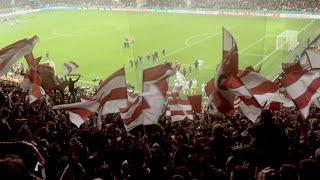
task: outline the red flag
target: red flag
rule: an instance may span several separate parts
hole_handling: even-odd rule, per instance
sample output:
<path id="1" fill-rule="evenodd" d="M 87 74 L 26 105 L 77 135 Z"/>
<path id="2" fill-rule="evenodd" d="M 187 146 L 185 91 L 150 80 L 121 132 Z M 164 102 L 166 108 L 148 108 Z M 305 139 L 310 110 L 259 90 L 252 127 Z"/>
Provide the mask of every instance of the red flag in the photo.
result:
<path id="1" fill-rule="evenodd" d="M 238 73 L 238 48 L 236 43 L 233 37 L 230 33 L 230 32 L 223 28 L 223 58 L 219 66 L 218 67 L 214 82 L 214 88 L 211 89 L 216 91 L 211 92 L 212 96 L 212 101 L 217 109 L 220 113 L 225 114 L 229 113 L 230 114 L 234 113 L 234 105 L 235 95 L 225 89 L 222 85 L 223 83 L 229 76 L 234 75 L 236 76 Z"/>
<path id="2" fill-rule="evenodd" d="M 192 96 L 188 96 L 188 100 L 189 100 L 192 106 L 193 111 L 196 113 L 201 113 L 202 111 L 201 95 L 196 95 Z"/>
<path id="3" fill-rule="evenodd" d="M 255 98 L 245 86 L 243 82 L 238 77 L 230 76 L 224 84 L 224 86 L 228 88 L 228 90 L 238 96 L 238 97 L 241 101 L 240 105 L 239 106 L 242 112 L 249 120 L 254 121 L 260 116 L 262 109 L 260 105 Z"/>
<path id="4" fill-rule="evenodd" d="M 320 75 L 319 71 L 313 70 L 308 71 L 304 70 L 300 71 L 293 71 L 289 73 L 286 73 L 284 77 L 281 79 L 281 83 L 285 88 L 287 93 L 293 101 L 296 106 L 299 110 L 303 118 L 307 118 L 309 113 L 309 109 L 312 102 L 314 100 L 320 97 Z"/>
<path id="5" fill-rule="evenodd" d="M 84 100 L 84 101 L 76 103 L 60 105 L 54 106 L 53 109 L 59 110 L 61 109 L 66 111 L 67 113 L 68 111 L 70 121 L 74 124 L 79 128 L 84 122 L 88 120 L 91 115 L 98 110 L 100 104 L 94 101 L 90 101 Z"/>
<path id="6" fill-rule="evenodd" d="M 126 82 L 124 68 L 122 68 L 114 73 L 102 82 L 99 87 L 97 92 L 94 96 L 90 97 L 82 97 L 82 101 L 78 103 L 68 104 L 56 106 L 55 105 L 54 109 L 66 109 L 69 113 L 70 120 L 79 127 L 93 112 L 98 112 L 100 116 L 110 113 L 115 113 L 120 112 L 121 108 L 127 107 L 128 102 Z"/>
<path id="7" fill-rule="evenodd" d="M 142 96 L 137 96 L 133 102 L 129 102 L 128 107 L 126 108 L 121 109 L 121 110 L 120 114 L 125 126 L 127 131 L 129 131 L 139 126 L 144 124 L 144 120 L 143 111 L 149 108 L 151 108 Z"/>
<path id="8" fill-rule="evenodd" d="M 55 75 L 55 71 L 53 67 L 51 67 L 49 63 L 45 63 L 43 64 L 39 64 L 38 66 L 38 70 L 39 74 L 41 77 L 42 81 L 42 85 L 45 90 L 49 91 L 54 90 L 57 84 Z"/>
<path id="9" fill-rule="evenodd" d="M 172 122 L 175 122 L 188 119 L 191 120 L 193 120 L 193 115 L 192 106 L 189 100 L 185 100 L 178 98 L 171 98 L 169 99 L 168 100 L 168 109 L 166 114 L 171 117 Z"/>
<path id="10" fill-rule="evenodd" d="M 302 66 L 298 63 L 282 63 L 282 69 L 284 73 L 289 73 L 293 71 L 301 71 L 303 70 Z"/>
<path id="11" fill-rule="evenodd" d="M 157 124 L 159 118 L 164 107 L 166 96 L 166 94 L 168 90 L 168 78 L 173 75 L 174 75 L 175 71 L 175 69 L 173 68 L 171 63 L 166 63 L 157 66 L 146 69 L 143 72 L 143 90 L 142 95 L 145 100 L 149 104 L 150 108 L 146 109 L 143 111 L 144 119 L 143 123 L 146 125 L 153 124 Z"/>
<path id="12" fill-rule="evenodd" d="M 22 86 L 24 90 L 28 90 L 29 92 L 28 99 L 29 97 L 29 102 L 32 103 L 39 99 L 45 95 L 45 91 L 42 86 L 42 83 L 43 81 L 40 74 L 38 69 L 39 67 L 39 62 L 41 59 L 41 57 L 35 58 L 34 57 L 32 52 L 28 53 L 30 54 L 25 55 L 25 58 L 28 64 L 28 66 L 29 70 L 26 73 L 23 81 Z"/>
<path id="13" fill-rule="evenodd" d="M 21 58 L 26 55 L 31 53 L 35 45 L 38 41 L 39 40 L 37 36 L 35 36 L 30 39 L 24 39 L 16 42 L 0 50 L 0 76 L 3 76 L 9 69 L 9 68 Z"/>
<path id="14" fill-rule="evenodd" d="M 110 76 L 101 83 L 96 94 L 92 97 L 90 99 L 91 101 L 95 101 L 100 103 L 100 115 L 103 115 L 113 113 L 119 113 L 121 108 L 127 107 L 128 98 L 127 97 L 127 87 L 124 68 L 121 68 L 121 69 L 117 71 Z"/>

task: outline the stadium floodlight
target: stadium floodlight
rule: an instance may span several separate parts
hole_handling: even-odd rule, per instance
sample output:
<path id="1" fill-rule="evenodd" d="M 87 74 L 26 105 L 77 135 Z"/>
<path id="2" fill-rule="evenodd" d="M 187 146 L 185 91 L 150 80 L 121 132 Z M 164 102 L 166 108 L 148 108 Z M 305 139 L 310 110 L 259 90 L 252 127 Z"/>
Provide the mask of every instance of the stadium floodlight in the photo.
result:
<path id="1" fill-rule="evenodd" d="M 298 36 L 299 32 L 294 30 L 285 30 L 277 36 L 276 49 L 277 50 L 284 50 L 289 51 L 293 50 L 297 47 L 299 43 L 298 40 Z"/>

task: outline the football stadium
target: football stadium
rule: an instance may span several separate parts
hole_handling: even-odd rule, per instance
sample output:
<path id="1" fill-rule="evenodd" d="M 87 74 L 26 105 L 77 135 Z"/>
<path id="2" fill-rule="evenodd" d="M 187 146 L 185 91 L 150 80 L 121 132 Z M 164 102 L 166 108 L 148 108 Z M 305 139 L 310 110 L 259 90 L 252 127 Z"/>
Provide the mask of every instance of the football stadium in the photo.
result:
<path id="1" fill-rule="evenodd" d="M 320 0 L 0 0 L 0 110 L 1 114 L 0 135 L 0 179 L 77 179 L 129 180 L 134 179 L 185 180 L 316 180 L 320 178 Z"/>

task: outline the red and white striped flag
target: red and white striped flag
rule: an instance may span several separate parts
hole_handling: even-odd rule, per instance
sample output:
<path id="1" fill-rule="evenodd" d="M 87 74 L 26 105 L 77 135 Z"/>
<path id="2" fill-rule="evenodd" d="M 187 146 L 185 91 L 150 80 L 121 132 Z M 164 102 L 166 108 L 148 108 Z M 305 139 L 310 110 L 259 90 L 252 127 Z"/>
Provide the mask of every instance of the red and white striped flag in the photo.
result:
<path id="1" fill-rule="evenodd" d="M 144 120 L 143 113 L 144 110 L 150 108 L 150 107 L 147 102 L 146 102 L 142 96 L 137 96 L 133 102 L 129 101 L 128 106 L 129 107 L 121 109 L 120 114 L 121 117 L 123 121 L 127 131 L 129 131 L 139 126 L 144 124 Z"/>
<path id="2" fill-rule="evenodd" d="M 107 114 L 120 112 L 121 108 L 127 107 L 128 101 L 127 94 L 127 90 L 124 67 L 114 73 L 102 82 L 99 87 L 97 92 L 94 96 L 90 97 L 82 97 L 82 101 L 78 103 L 68 104 L 53 107 L 56 109 L 65 109 L 69 111 L 69 113 L 71 122 L 77 122 L 79 125 L 79 122 L 84 122 L 93 112 L 97 112 L 99 117 Z M 75 110 L 70 111 L 72 109 L 76 108 L 76 112 Z M 102 124 L 99 121 L 98 124 Z"/>
<path id="3" fill-rule="evenodd" d="M 136 101 L 136 100 L 139 96 L 139 94 L 133 90 L 127 90 L 128 103 L 132 103 Z"/>
<path id="4" fill-rule="evenodd" d="M 63 64 L 64 75 L 68 75 L 72 72 L 79 67 L 79 65 L 73 61 L 70 61 Z"/>
<path id="5" fill-rule="evenodd" d="M 24 39 L 16 42 L 0 50 L 0 76 L 2 76 L 9 70 L 12 65 L 18 61 L 18 60 L 26 55 L 31 53 L 35 45 L 39 40 L 40 39 L 36 36 L 35 36 L 30 39 Z"/>
<path id="6" fill-rule="evenodd" d="M 92 97 L 90 97 L 90 101 L 95 101 L 100 103 L 99 113 L 100 115 L 104 115 L 112 113 L 116 113 L 120 112 L 120 109 L 123 108 L 127 107 L 128 100 L 127 95 L 127 86 L 126 81 L 125 72 L 124 68 L 121 68 L 106 79 L 100 84 L 96 94 Z"/>
<path id="7" fill-rule="evenodd" d="M 189 100 L 192 106 L 192 108 L 195 114 L 196 113 L 201 113 L 202 111 L 202 99 L 201 95 L 195 95 L 191 96 L 188 96 L 188 100 Z"/>
<path id="8" fill-rule="evenodd" d="M 41 60 L 41 57 L 35 59 L 32 52 L 25 56 L 25 58 L 28 64 L 29 68 L 29 69 L 24 76 L 24 79 L 22 83 L 22 88 L 27 91 L 28 91 L 29 95 L 27 97 L 29 100 L 30 104 L 34 102 L 44 96 L 45 96 L 45 91 L 43 87 L 42 86 L 42 79 L 40 74 L 39 73 L 38 69 L 39 65 L 39 61 Z"/>
<path id="9" fill-rule="evenodd" d="M 268 104 L 268 103 L 275 102 L 287 103 L 287 101 L 284 97 L 280 95 L 278 85 L 267 79 L 261 75 L 253 71 L 248 70 L 240 77 L 239 77 L 244 86 L 248 91 L 256 100 L 262 107 Z"/>
<path id="10" fill-rule="evenodd" d="M 234 76 L 230 76 L 224 84 L 225 87 L 229 89 L 228 90 L 236 95 L 240 99 L 242 103 L 239 104 L 239 106 L 243 114 L 250 120 L 254 122 L 260 116 L 262 109 L 260 105 L 256 100 L 254 96 L 248 90 L 240 79 L 240 78 Z"/>
<path id="11" fill-rule="evenodd" d="M 127 107 L 122 109 L 120 114 L 124 122 L 126 129 L 129 131 L 136 127 L 140 125 L 145 125 L 156 124 L 160 116 L 165 103 L 166 93 L 168 90 L 168 84 L 167 79 L 175 73 L 175 71 L 172 67 L 170 62 L 165 64 L 160 65 L 144 70 L 143 73 L 143 89 L 142 93 L 138 97 L 132 96 L 136 98 L 131 98 Z M 132 100 L 136 100 L 133 103 Z"/>
<path id="12" fill-rule="evenodd" d="M 168 108 L 166 114 L 166 115 L 171 116 L 172 123 L 173 122 L 175 122 L 183 120 L 193 120 L 193 113 L 192 106 L 189 100 L 185 100 L 178 98 L 172 98 L 168 99 Z"/>
<path id="13" fill-rule="evenodd" d="M 312 70 L 319 69 L 320 69 L 320 50 L 316 49 L 309 49 L 305 51 L 307 52 L 306 53 L 308 61 Z"/>
<path id="14" fill-rule="evenodd" d="M 175 71 L 175 69 L 173 68 L 171 63 L 166 63 L 157 66 L 146 69 L 143 72 L 143 88 L 142 95 L 150 107 L 150 108 L 146 109 L 143 111 L 144 121 L 143 120 L 144 125 L 157 124 L 159 118 L 164 107 L 166 96 L 166 94 L 168 90 L 168 78 L 173 75 L 174 75 Z"/>
<path id="15" fill-rule="evenodd" d="M 215 106 L 218 111 L 223 114 L 227 114 L 227 113 L 231 114 L 235 112 L 234 105 L 235 95 L 232 93 L 226 90 L 222 85 L 223 83 L 229 76 L 234 75 L 236 76 L 238 73 L 238 48 L 236 42 L 230 32 L 223 28 L 223 58 L 220 64 L 217 69 L 216 75 L 214 79 L 214 87 L 208 89 L 206 90 L 212 89 L 210 90 L 212 91 L 207 93 L 211 94 L 212 102 Z"/>
<path id="16" fill-rule="evenodd" d="M 320 72 L 316 70 L 312 70 L 308 71 L 305 70 L 301 71 L 291 71 L 290 73 L 286 73 L 285 76 L 281 79 L 281 83 L 285 88 L 287 93 L 293 101 L 296 106 L 299 110 L 303 118 L 307 118 L 309 114 L 309 109 L 311 105 L 312 102 L 319 97 L 320 97 Z"/>
<path id="17" fill-rule="evenodd" d="M 100 105 L 100 104 L 94 101 L 84 100 L 84 101 L 76 103 L 71 104 L 59 105 L 53 107 L 53 109 L 60 110 L 66 110 L 64 111 L 68 112 L 70 121 L 74 124 L 79 128 L 83 123 L 89 119 L 89 115 L 90 116 L 97 111 Z"/>

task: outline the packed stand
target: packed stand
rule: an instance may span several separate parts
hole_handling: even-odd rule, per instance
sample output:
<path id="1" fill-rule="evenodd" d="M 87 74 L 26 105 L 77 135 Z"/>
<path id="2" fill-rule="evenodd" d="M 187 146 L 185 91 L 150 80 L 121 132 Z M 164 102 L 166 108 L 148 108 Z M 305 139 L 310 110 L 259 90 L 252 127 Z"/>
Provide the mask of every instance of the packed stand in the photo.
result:
<path id="1" fill-rule="evenodd" d="M 275 10 L 298 11 L 319 12 L 320 2 L 319 0 L 284 0 L 280 1 L 276 0 L 237 0 L 192 0 L 188 1 L 180 0 L 147 0 L 142 3 L 138 1 L 134 0 L 122 0 L 118 1 L 106 0 L 83 0 L 79 1 L 71 0 L 48 0 L 30 1 L 26 0 L 18 1 L 14 1 L 14 5 L 11 0 L 0 1 L 0 9 L 11 8 L 12 6 L 17 7 L 37 7 L 49 4 L 61 4 L 65 3 L 70 4 L 80 4 L 103 5 L 109 5 L 130 7 L 139 5 L 140 6 L 152 7 L 173 8 L 212 8 L 235 9 L 262 10 Z"/>
<path id="2" fill-rule="evenodd" d="M 158 125 L 137 128 L 127 133 L 118 114 L 108 115 L 103 122 L 102 129 L 98 130 L 96 126 L 96 116 L 91 117 L 89 122 L 83 125 L 79 129 L 69 122 L 66 114 L 62 112 L 51 110 L 52 104 L 61 104 L 69 101 L 58 93 L 52 94 L 48 105 L 44 100 L 29 105 L 25 98 L 26 94 L 20 89 L 19 84 L 2 80 L 0 100 L 1 107 L 0 146 L 0 179 L 29 177 L 31 179 L 44 178 L 49 179 L 68 179 L 72 178 L 85 179 L 99 178 L 104 179 L 242 179 L 298 179 L 305 180 L 319 179 L 320 165 L 320 113 L 314 106 L 311 110 L 310 118 L 303 120 L 294 109 L 284 109 L 276 112 L 264 111 L 258 123 L 253 123 L 241 115 L 229 116 L 212 115 L 206 111 L 196 116 L 195 120 L 176 123 L 170 123 L 169 118 L 162 115 Z M 23 142 L 33 144 L 39 151 L 43 159 L 43 173 L 41 165 L 35 169 L 39 156 L 24 146 Z"/>

